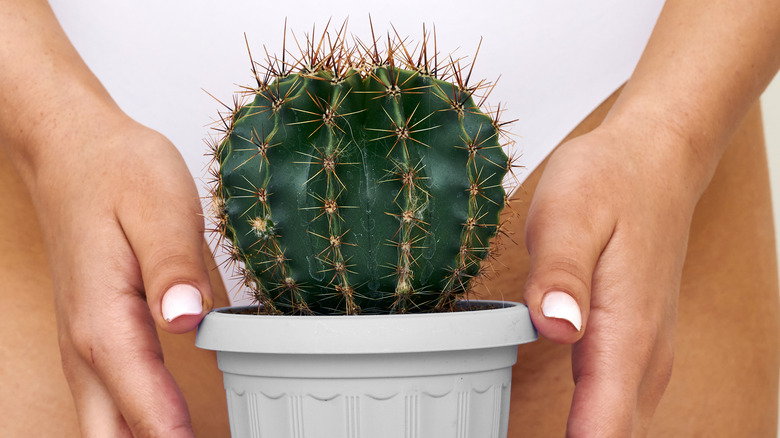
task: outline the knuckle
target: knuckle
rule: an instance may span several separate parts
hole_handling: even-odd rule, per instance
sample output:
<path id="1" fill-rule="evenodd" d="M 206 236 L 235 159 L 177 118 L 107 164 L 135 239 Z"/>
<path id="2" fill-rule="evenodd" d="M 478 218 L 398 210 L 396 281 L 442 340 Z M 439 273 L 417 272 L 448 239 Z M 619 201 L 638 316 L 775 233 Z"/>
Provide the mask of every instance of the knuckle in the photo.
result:
<path id="1" fill-rule="evenodd" d="M 144 271 L 153 274 L 154 278 L 150 278 L 151 282 L 149 286 L 156 290 L 170 286 L 170 284 L 180 281 L 183 273 L 187 273 L 198 272 L 198 265 L 197 260 L 193 260 L 193 256 L 179 252 L 172 252 L 163 249 L 151 255 L 145 264 Z M 151 293 L 151 290 L 146 291 Z"/>
<path id="2" fill-rule="evenodd" d="M 176 271 L 179 267 L 193 264 L 192 263 L 191 257 L 185 254 L 170 251 L 165 249 L 162 249 L 153 255 L 150 262 L 150 267 L 157 271 Z"/>
<path id="3" fill-rule="evenodd" d="M 557 273 L 562 276 L 566 277 L 580 288 L 583 289 L 590 289 L 590 272 L 576 259 L 569 257 L 560 257 L 551 262 L 548 269 L 552 272 Z"/>
<path id="4" fill-rule="evenodd" d="M 557 288 L 572 293 L 578 294 L 587 293 L 591 287 L 591 273 L 577 260 L 571 257 L 559 256 L 550 260 L 544 261 L 532 271 L 528 279 L 528 286 L 537 285 L 545 289 Z"/>
<path id="5" fill-rule="evenodd" d="M 67 360 L 71 362 L 81 358 L 94 366 L 95 358 L 95 350 L 100 337 L 85 323 L 72 323 L 66 334 L 60 336 L 60 349 L 63 356 L 63 361 Z"/>
<path id="6" fill-rule="evenodd" d="M 61 368 L 66 379 L 72 386 L 78 380 L 85 365 L 95 367 L 95 348 L 96 336 L 89 330 L 84 327 L 78 328 L 78 323 L 75 327 L 72 325 L 64 329 L 58 330 L 58 343 L 59 347 Z"/>

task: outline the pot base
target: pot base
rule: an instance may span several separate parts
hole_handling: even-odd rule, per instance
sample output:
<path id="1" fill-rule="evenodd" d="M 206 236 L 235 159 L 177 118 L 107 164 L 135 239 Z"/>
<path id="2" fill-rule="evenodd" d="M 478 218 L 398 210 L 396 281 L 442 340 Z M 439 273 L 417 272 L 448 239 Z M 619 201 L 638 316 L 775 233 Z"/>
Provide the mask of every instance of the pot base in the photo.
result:
<path id="1" fill-rule="evenodd" d="M 473 358 L 465 358 L 446 353 L 414 354 L 410 357 L 392 359 L 377 357 L 350 358 L 346 357 L 282 358 L 237 358 L 235 353 L 219 353 L 230 413 L 231 434 L 235 437 L 315 438 L 390 438 L 453 437 L 501 438 L 507 435 L 512 364 L 516 356 L 516 347 L 505 347 L 496 351 L 472 350 Z M 392 377 L 278 377 L 254 376 L 228 371 L 236 361 L 243 361 L 241 368 L 252 368 L 252 362 L 264 362 L 259 368 L 290 362 L 285 374 L 300 374 L 290 370 L 300 370 L 303 361 L 324 374 L 343 374 L 347 369 L 364 368 L 359 374 L 396 374 Z M 500 368 L 463 372 L 465 368 L 473 368 L 474 361 L 482 364 L 476 368 Z M 436 369 L 462 372 L 452 374 L 434 374 Z"/>
<path id="2" fill-rule="evenodd" d="M 376 316 L 311 317 L 252 316 L 209 313 L 200 329 L 196 343 L 199 347 L 217 350 L 219 368 L 223 371 L 232 435 L 236 437 L 313 438 L 503 438 L 507 436 L 512 364 L 516 361 L 518 344 L 537 339 L 525 305 L 514 303 L 493 303 L 497 309 L 440 314 Z M 215 341 L 228 335 L 225 330 L 237 330 L 222 348 Z"/>

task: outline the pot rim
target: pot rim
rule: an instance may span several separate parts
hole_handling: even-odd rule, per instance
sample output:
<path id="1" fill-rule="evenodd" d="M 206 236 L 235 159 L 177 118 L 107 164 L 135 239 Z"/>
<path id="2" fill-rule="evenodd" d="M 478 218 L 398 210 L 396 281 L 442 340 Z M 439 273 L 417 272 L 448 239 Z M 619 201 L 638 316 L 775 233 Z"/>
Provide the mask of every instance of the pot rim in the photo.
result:
<path id="1" fill-rule="evenodd" d="M 514 346 L 536 340 L 537 335 L 526 306 L 520 303 L 504 301 L 471 300 L 471 303 L 493 305 L 497 308 L 454 312 L 411 314 L 334 316 L 250 315 L 219 312 L 227 308 L 215 309 L 204 318 L 198 329 L 195 346 L 209 350 L 254 353 L 283 354 L 377 354 L 468 350 Z"/>

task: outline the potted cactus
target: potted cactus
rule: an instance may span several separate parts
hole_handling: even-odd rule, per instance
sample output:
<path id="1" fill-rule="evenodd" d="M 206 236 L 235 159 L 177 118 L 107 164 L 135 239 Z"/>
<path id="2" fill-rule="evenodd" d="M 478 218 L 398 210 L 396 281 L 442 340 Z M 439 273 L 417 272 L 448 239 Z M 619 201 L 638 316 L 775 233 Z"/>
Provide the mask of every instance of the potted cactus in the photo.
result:
<path id="1" fill-rule="evenodd" d="M 389 38 L 381 51 L 374 37 L 371 44 L 348 44 L 344 26 L 337 33 L 324 32 L 319 41 L 307 40 L 298 57 L 269 58 L 264 66 L 252 61 L 256 86 L 246 88 L 247 103 L 238 103 L 223 115 L 222 136 L 213 142 L 214 167 L 212 187 L 215 227 L 257 306 L 214 310 L 200 325 L 196 345 L 218 351 L 219 368 L 223 371 L 233 436 L 310 437 L 506 437 L 507 430 L 510 375 L 518 344 L 536 339 L 527 310 L 522 304 L 467 300 L 470 290 L 485 272 L 485 259 L 496 255 L 491 242 L 500 231 L 499 214 L 507 201 L 502 182 L 511 165 L 500 142 L 503 137 L 497 111 L 486 114 L 474 98 L 487 84 L 471 84 L 469 70 L 429 49 L 428 34 L 414 52 L 400 38 Z"/>

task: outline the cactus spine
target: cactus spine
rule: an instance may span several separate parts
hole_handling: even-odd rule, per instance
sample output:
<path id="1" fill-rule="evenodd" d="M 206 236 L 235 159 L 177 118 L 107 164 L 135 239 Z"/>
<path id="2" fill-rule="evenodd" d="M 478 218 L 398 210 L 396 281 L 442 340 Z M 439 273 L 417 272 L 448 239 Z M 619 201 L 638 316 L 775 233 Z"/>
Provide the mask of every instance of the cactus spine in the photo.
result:
<path id="1" fill-rule="evenodd" d="M 252 60 L 257 86 L 245 90 L 252 102 L 237 105 L 223 116 L 223 137 L 212 143 L 215 161 L 212 190 L 216 208 L 216 228 L 225 239 L 233 260 L 243 262 L 243 280 L 267 311 L 296 314 L 368 314 L 447 310 L 468 291 L 483 270 L 482 261 L 492 253 L 488 245 L 499 229 L 499 214 L 507 199 L 501 181 L 511 165 L 500 143 L 501 123 L 474 102 L 474 93 L 485 88 L 486 84 L 469 85 L 470 73 L 450 59 L 447 65 L 438 64 L 438 52 L 429 57 L 426 33 L 418 53 L 411 53 L 403 42 L 389 37 L 387 46 L 381 53 L 376 44 L 348 47 L 343 27 L 335 36 L 325 32 L 319 42 L 307 41 L 298 60 L 270 58 L 262 75 Z"/>

